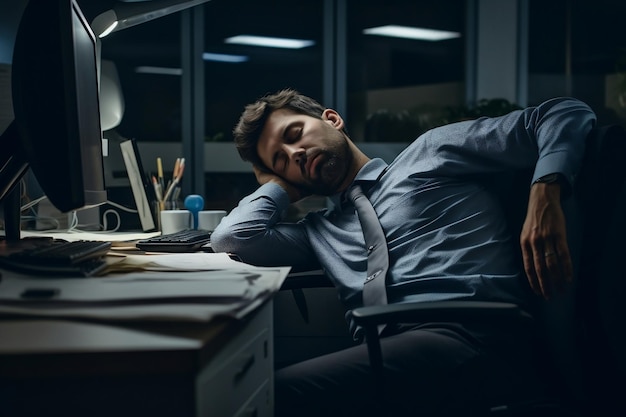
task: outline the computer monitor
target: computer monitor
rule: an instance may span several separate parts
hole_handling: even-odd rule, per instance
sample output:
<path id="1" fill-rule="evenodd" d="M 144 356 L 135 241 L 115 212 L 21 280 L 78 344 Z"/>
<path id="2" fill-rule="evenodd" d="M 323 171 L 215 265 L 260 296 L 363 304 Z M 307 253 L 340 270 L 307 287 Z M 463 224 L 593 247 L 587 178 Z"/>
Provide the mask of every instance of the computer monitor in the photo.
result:
<path id="1" fill-rule="evenodd" d="M 103 168 L 102 137 L 99 103 L 96 39 L 76 0 L 30 0 L 25 9 L 17 32 L 12 61 L 12 89 L 14 120 L 0 138 L 0 199 L 4 207 L 6 239 L 19 239 L 19 199 L 15 197 L 20 179 L 30 167 L 46 196 L 55 207 L 63 212 L 104 204 L 106 200 Z"/>

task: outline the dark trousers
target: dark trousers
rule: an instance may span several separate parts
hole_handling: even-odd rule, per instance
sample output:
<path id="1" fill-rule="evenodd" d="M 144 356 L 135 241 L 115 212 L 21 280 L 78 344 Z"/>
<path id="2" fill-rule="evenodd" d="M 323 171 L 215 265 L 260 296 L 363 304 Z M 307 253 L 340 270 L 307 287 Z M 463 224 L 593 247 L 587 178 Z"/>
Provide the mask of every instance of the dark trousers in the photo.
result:
<path id="1" fill-rule="evenodd" d="M 313 416 L 321 417 L 342 416 L 401 416 L 474 415 L 477 411 L 485 411 L 501 402 L 516 401 L 515 397 L 527 398 L 529 389 L 533 391 L 542 389 L 535 384 L 540 378 L 535 375 L 532 338 L 529 334 L 517 333 L 504 329 L 471 329 L 452 323 L 417 325 L 383 338 L 381 342 L 384 360 L 384 389 L 376 389 L 370 370 L 367 348 L 365 344 L 315 358 L 278 370 L 275 376 L 276 417 Z"/>

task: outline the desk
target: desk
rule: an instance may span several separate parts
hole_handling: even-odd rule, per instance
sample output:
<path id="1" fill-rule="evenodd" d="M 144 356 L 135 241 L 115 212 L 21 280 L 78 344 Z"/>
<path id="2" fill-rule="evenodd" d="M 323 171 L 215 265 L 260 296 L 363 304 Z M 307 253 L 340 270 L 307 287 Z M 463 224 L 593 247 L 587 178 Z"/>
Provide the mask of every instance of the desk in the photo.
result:
<path id="1" fill-rule="evenodd" d="M 251 310 L 239 318 L 218 316 L 206 321 L 193 321 L 97 320 L 87 317 L 72 320 L 52 317 L 3 317 L 0 321 L 0 417 L 41 416 L 87 417 L 108 416 L 122 417 L 189 416 L 273 416 L 274 403 L 273 394 L 274 345 L 273 336 L 273 301 L 270 293 L 249 303 Z M 142 272 L 152 283 L 158 277 L 153 272 Z M 182 272 L 165 273 L 173 277 Z"/>
<path id="2" fill-rule="evenodd" d="M 57 320 L 17 319 L 0 321 L 0 416 L 131 416 L 136 417 L 151 416 L 273 416 L 273 345 L 272 300 L 267 301 L 243 320 L 217 319 L 207 325 L 113 325 Z"/>

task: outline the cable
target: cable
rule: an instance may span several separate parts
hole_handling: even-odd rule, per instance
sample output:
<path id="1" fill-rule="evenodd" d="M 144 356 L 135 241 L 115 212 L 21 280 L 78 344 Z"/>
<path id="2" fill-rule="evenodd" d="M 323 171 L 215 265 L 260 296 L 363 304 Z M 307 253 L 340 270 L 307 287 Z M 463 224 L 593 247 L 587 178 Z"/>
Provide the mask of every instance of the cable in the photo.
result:
<path id="1" fill-rule="evenodd" d="M 102 223 L 97 226 L 102 230 L 96 231 L 82 230 L 81 227 L 87 227 L 91 225 L 83 225 L 79 224 L 79 219 L 76 209 L 67 214 L 68 223 L 67 232 L 88 233 L 108 233 L 118 231 L 121 226 L 121 215 L 114 209 L 106 209 L 102 215 Z M 61 225 L 57 218 L 49 216 L 44 217 L 36 215 L 29 216 L 23 215 L 21 217 L 21 221 L 25 221 L 30 220 L 50 222 L 54 226 L 52 230 L 60 230 Z M 25 211 L 30 209 L 34 211 L 33 207 L 48 197 L 44 195 L 21 206 L 21 211 Z M 138 213 L 138 210 L 127 207 L 115 202 L 107 200 L 106 203 L 114 207 L 129 213 Z M 112 215 L 116 218 L 117 224 L 114 229 L 108 229 L 109 223 L 107 219 L 109 215 Z"/>
<path id="2" fill-rule="evenodd" d="M 103 223 L 102 227 L 104 232 L 114 232 L 118 230 L 121 226 L 121 218 L 118 212 L 112 209 L 108 209 L 103 213 L 102 217 Z M 107 214 L 114 214 L 117 219 L 117 225 L 114 229 L 108 230 Z"/>
<path id="3" fill-rule="evenodd" d="M 25 211 L 31 208 L 47 198 L 48 197 L 44 195 L 23 205 L 20 210 L 23 211 Z"/>
<path id="4" fill-rule="evenodd" d="M 79 222 L 77 214 L 75 210 L 74 210 L 69 213 L 68 214 L 68 225 L 67 232 L 71 232 L 75 230 L 78 226 Z"/>
<path id="5" fill-rule="evenodd" d="M 117 203 L 110 201 L 106 200 L 108 201 L 106 203 L 112 206 L 131 213 L 138 213 L 138 210 L 129 208 L 121 205 Z"/>

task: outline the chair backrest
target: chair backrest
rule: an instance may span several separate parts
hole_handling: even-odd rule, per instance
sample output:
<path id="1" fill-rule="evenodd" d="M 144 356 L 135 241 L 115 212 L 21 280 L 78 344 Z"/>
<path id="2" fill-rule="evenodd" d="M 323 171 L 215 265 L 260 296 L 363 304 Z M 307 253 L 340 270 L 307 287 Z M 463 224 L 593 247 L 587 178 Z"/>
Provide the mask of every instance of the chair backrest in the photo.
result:
<path id="1" fill-rule="evenodd" d="M 565 293 L 546 301 L 538 299 L 537 314 L 541 325 L 542 337 L 545 341 L 544 364 L 560 381 L 558 394 L 576 410 L 582 407 L 597 408 L 601 404 L 608 404 L 620 387 L 624 387 L 626 379 L 626 332 L 619 328 L 626 318 L 626 300 L 621 301 L 626 292 L 626 271 L 622 264 L 622 257 L 626 258 L 626 132 L 619 124 L 594 128 L 587 137 L 585 158 L 571 197 L 563 202 L 567 223 L 568 240 L 575 271 L 575 284 Z M 500 194 L 512 234 L 519 235 L 526 212 L 527 196 L 513 192 Z M 522 172 L 511 180 L 521 187 L 509 187 L 512 191 L 529 184 L 532 172 Z M 605 375 L 611 375 L 613 380 L 607 380 Z"/>
<path id="2" fill-rule="evenodd" d="M 619 327 L 626 315 L 626 304 L 621 299 L 626 288 L 626 272 L 622 265 L 622 257 L 626 257 L 624 238 L 626 234 L 625 220 L 626 210 L 626 133 L 619 124 L 594 128 L 588 136 L 585 157 L 571 198 L 563 202 L 567 223 L 568 240 L 575 270 L 574 284 L 566 293 L 540 303 L 538 312 L 546 345 L 546 360 L 560 382 L 555 385 L 561 389 L 558 394 L 566 406 L 576 410 L 577 415 L 604 415 L 597 412 L 610 410 L 618 385 L 623 387 L 626 376 L 626 351 L 625 334 Z"/>
<path id="3" fill-rule="evenodd" d="M 575 196 L 582 213 L 582 241 L 575 304 L 576 341 L 580 349 L 582 386 L 586 403 L 590 408 L 589 412 L 609 412 L 620 402 L 626 385 L 626 330 L 623 326 L 626 318 L 626 271 L 623 260 L 626 256 L 626 135 L 622 126 L 612 125 L 594 129 L 589 136 L 584 164 L 575 188 Z"/>

